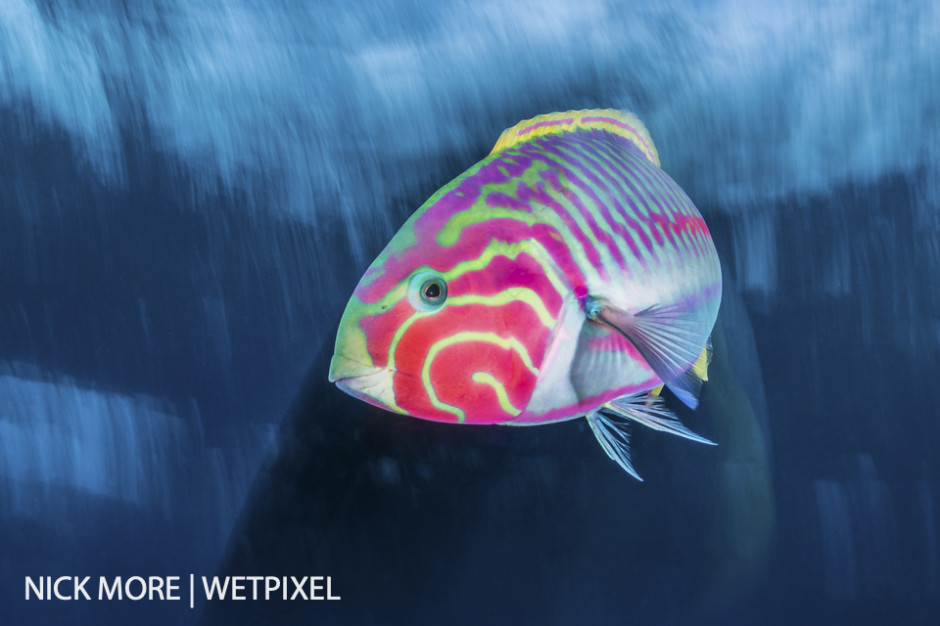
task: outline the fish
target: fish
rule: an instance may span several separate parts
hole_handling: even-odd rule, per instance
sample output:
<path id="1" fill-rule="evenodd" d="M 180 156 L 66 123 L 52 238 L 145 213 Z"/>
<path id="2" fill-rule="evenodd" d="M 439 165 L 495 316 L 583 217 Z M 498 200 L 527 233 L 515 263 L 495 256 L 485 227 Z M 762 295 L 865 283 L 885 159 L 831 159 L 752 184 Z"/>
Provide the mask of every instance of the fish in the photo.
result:
<path id="1" fill-rule="evenodd" d="M 348 394 L 391 412 L 432 421 L 466 424 L 539 425 L 584 417 L 607 455 L 639 481 L 630 456 L 631 425 L 636 423 L 703 443 L 713 443 L 684 426 L 662 397 L 664 385 L 683 404 L 696 409 L 710 358 L 710 338 L 721 300 L 721 270 L 716 248 L 702 215 L 679 185 L 661 169 L 659 154 L 645 126 L 634 114 L 612 108 L 542 114 L 505 129 L 488 155 L 432 195 L 402 226 L 359 280 L 340 320 L 328 379 Z"/>

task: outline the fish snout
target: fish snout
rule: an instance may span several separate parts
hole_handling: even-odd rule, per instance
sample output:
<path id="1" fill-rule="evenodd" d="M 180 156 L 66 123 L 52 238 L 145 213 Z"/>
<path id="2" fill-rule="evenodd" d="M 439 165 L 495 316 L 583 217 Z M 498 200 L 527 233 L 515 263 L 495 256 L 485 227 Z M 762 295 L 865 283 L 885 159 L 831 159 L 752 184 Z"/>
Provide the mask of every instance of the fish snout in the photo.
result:
<path id="1" fill-rule="evenodd" d="M 339 383 L 348 379 L 355 379 L 372 375 L 383 369 L 363 362 L 345 355 L 337 353 L 333 355 L 331 360 L 328 378 L 330 382 Z"/>
<path id="2" fill-rule="evenodd" d="M 335 383 L 340 389 L 349 394 L 372 404 L 389 410 L 396 411 L 394 398 L 393 383 L 393 371 L 386 368 L 366 364 L 341 354 L 336 354 L 332 357 L 329 373 L 329 381 Z"/>

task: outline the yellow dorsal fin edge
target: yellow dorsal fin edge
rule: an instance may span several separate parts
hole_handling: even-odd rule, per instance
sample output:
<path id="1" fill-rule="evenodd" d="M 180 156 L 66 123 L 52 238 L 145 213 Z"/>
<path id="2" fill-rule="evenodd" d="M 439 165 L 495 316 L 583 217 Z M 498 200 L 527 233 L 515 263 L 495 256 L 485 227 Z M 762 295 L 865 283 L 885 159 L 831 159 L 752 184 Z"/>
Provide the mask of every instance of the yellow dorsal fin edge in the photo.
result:
<path id="1" fill-rule="evenodd" d="M 637 146 L 651 162 L 658 166 L 660 162 L 657 150 L 645 126 L 633 113 L 611 109 L 590 109 L 586 110 L 559 112 L 540 115 L 521 122 L 503 131 L 491 152 L 493 154 L 542 136 L 563 134 L 569 132 L 598 129 L 607 131 L 627 139 Z"/>

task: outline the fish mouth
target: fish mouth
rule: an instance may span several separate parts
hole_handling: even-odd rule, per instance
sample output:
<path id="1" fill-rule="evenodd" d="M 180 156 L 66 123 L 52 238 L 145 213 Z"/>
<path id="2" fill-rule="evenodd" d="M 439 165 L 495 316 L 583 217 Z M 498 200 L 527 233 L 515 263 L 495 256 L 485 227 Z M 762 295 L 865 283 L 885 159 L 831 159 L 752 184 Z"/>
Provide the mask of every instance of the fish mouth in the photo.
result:
<path id="1" fill-rule="evenodd" d="M 395 406 L 393 386 L 393 380 L 394 370 L 363 363 L 340 354 L 335 354 L 331 360 L 329 375 L 329 381 L 335 383 L 342 391 L 376 406 L 397 412 Z"/>

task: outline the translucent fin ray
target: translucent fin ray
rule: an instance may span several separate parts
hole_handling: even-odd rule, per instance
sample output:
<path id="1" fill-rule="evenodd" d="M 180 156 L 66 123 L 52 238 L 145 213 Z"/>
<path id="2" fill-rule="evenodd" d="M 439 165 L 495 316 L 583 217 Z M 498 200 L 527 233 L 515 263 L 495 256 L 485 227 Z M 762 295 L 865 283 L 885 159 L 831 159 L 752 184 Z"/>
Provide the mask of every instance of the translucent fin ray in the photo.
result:
<path id="1" fill-rule="evenodd" d="M 631 420 L 653 429 L 682 437 L 694 441 L 710 445 L 716 445 L 714 442 L 688 429 L 666 405 L 660 396 L 642 394 L 640 395 L 624 396 L 603 404 L 601 410 L 610 413 L 614 413 L 625 419 Z"/>
<path id="2" fill-rule="evenodd" d="M 634 468 L 630 458 L 630 437 L 632 424 L 636 422 L 653 429 L 682 437 L 693 441 L 716 446 L 714 442 L 688 429 L 665 405 L 661 397 L 650 393 L 625 396 L 611 400 L 586 416 L 588 422 L 597 439 L 609 457 L 628 473 L 639 480 L 643 480 Z"/>
<path id="3" fill-rule="evenodd" d="M 642 482 L 643 480 L 633 467 L 630 458 L 630 421 L 625 421 L 618 415 L 610 414 L 599 410 L 588 414 L 586 417 L 589 424 L 598 441 L 609 457 L 628 473 L 638 480 Z"/>

